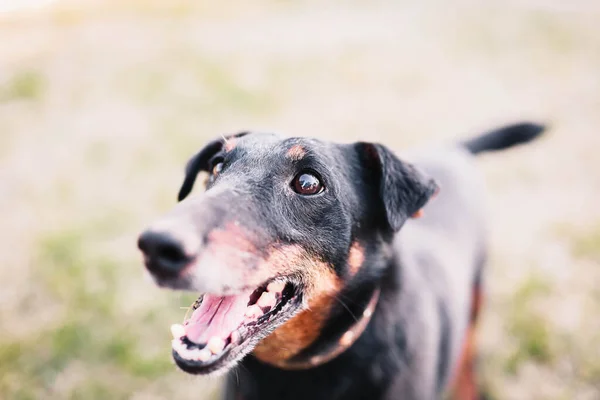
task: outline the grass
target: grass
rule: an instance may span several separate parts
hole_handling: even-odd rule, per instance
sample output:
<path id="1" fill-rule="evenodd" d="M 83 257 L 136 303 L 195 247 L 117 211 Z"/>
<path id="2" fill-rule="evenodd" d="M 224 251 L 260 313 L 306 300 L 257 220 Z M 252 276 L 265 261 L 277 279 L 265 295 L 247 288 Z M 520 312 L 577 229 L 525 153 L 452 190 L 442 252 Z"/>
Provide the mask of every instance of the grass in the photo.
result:
<path id="1" fill-rule="evenodd" d="M 571 248 L 575 257 L 594 260 L 600 263 L 600 221 L 592 225 L 592 227 L 579 231 L 574 232 L 571 237 Z"/>
<path id="2" fill-rule="evenodd" d="M 204 57 L 191 49 L 183 48 L 168 51 L 171 65 L 167 68 L 163 65 L 161 69 L 148 68 L 140 70 L 139 65 L 125 70 L 115 79 L 115 84 L 135 100 L 145 105 L 166 107 L 178 115 L 182 113 L 197 114 L 201 117 L 205 114 L 210 114 L 213 119 L 216 113 L 240 113 L 252 116 L 270 114 L 276 111 L 277 87 L 274 82 L 266 86 L 250 87 L 239 77 L 235 64 L 227 65 Z"/>
<path id="3" fill-rule="evenodd" d="M 61 306 L 51 325 L 24 338 L 14 338 L 0 343 L 0 393 L 9 398 L 45 397 L 50 395 L 56 379 L 74 364 L 78 365 L 88 383 L 62 395 L 73 398 L 101 398 L 110 392 L 112 398 L 125 398 L 135 381 L 148 382 L 172 370 L 172 363 L 167 355 L 168 333 L 162 335 L 161 351 L 143 349 L 138 338 L 152 327 L 152 320 L 143 315 L 132 316 L 121 309 L 119 280 L 124 279 L 121 275 L 120 260 L 111 258 L 105 254 L 97 254 L 92 250 L 116 233 L 113 229 L 119 227 L 118 223 L 102 219 L 48 233 L 41 237 L 37 246 L 38 252 L 35 258 L 36 276 L 48 293 L 46 306 L 53 302 Z M 99 369 L 112 371 L 120 376 L 121 388 L 115 387 L 108 381 L 96 381 L 95 375 Z M 161 320 L 155 320 L 157 327 L 166 332 Z"/>
<path id="4" fill-rule="evenodd" d="M 521 284 L 511 299 L 511 308 L 508 314 L 507 329 L 515 343 L 514 349 L 509 356 L 506 362 L 505 369 L 509 374 L 517 374 L 520 366 L 525 362 L 531 362 L 545 364 L 553 362 L 554 356 L 551 341 L 551 328 L 543 313 L 535 309 L 533 304 L 537 298 L 550 293 L 550 286 L 541 277 L 532 275 Z"/>
<path id="5" fill-rule="evenodd" d="M 44 94 L 46 87 L 46 81 L 40 73 L 29 70 L 25 70 L 16 73 L 5 82 L 0 84 L 0 103 L 5 102 L 21 100 L 39 100 Z"/>
<path id="6" fill-rule="evenodd" d="M 563 13 L 518 5 L 455 7 L 451 11 L 428 3 L 414 8 L 392 2 L 361 4 L 276 3 L 269 1 L 225 7 L 213 2 L 110 0 L 66 4 L 59 11 L 12 18 L 0 27 L 0 37 L 11 37 L 0 48 L 0 217 L 4 227 L 0 240 L 0 399 L 213 399 L 217 382 L 193 379 L 177 371 L 170 358 L 168 325 L 181 319 L 195 295 L 161 291 L 144 281 L 134 237 L 152 218 L 173 206 L 186 159 L 209 139 L 236 129 L 265 128 L 324 138 L 378 140 L 397 149 L 435 137 L 452 139 L 474 127 L 486 128 L 490 122 L 549 115 L 560 128 L 539 146 L 513 156 L 490 155 L 479 162 L 486 173 L 492 204 L 488 212 L 494 232 L 491 251 L 511 261 L 491 264 L 491 307 L 486 312 L 497 341 L 482 350 L 493 361 L 485 372 L 498 398 L 587 399 L 600 392 L 599 333 L 600 292 L 596 286 L 600 273 L 600 217 L 592 200 L 600 198 L 598 158 L 579 156 L 599 146 L 596 131 L 600 91 L 596 90 L 600 40 L 592 10 Z M 566 222 L 570 227 L 559 235 L 538 235 Z M 569 248 L 565 255 L 547 250 L 556 242 Z M 586 214 L 564 209 L 582 203 Z M 556 274 L 543 274 L 537 264 L 543 264 Z M 585 180 L 568 173 L 585 170 Z"/>

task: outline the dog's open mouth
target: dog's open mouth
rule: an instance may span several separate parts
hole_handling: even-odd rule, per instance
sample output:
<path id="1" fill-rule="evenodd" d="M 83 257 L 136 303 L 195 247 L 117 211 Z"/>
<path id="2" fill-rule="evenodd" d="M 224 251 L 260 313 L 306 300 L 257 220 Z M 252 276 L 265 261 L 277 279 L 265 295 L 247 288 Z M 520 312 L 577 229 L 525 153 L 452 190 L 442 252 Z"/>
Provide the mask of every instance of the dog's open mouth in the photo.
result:
<path id="1" fill-rule="evenodd" d="M 178 366 L 186 372 L 194 374 L 209 374 L 229 367 L 236 361 L 250 352 L 259 341 L 268 335 L 277 327 L 289 319 L 299 310 L 301 302 L 301 290 L 298 286 L 288 281 L 278 279 L 263 285 L 255 290 L 224 297 L 206 294 L 198 298 L 192 307 L 194 310 L 190 318 L 184 321 L 183 325 L 176 324 L 171 327 L 174 338 L 172 342 L 173 356 Z"/>

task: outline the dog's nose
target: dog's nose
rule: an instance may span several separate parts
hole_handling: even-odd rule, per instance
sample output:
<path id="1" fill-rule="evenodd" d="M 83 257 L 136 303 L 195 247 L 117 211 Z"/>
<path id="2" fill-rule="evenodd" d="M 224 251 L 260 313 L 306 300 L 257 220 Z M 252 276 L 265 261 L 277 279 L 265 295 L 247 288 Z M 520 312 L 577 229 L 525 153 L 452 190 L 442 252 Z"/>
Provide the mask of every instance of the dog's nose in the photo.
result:
<path id="1" fill-rule="evenodd" d="M 138 240 L 138 247 L 144 254 L 146 258 L 146 267 L 154 274 L 164 278 L 175 277 L 195 258 L 195 255 L 186 254 L 184 243 L 183 243 L 167 233 L 148 230 L 141 234 Z"/>

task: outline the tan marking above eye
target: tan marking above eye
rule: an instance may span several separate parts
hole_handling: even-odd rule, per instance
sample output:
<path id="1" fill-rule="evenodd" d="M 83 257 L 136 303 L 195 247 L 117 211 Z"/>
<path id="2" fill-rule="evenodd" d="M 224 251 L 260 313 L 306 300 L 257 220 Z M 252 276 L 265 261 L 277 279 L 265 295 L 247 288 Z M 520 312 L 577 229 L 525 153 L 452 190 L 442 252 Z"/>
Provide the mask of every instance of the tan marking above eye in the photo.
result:
<path id="1" fill-rule="evenodd" d="M 224 150 L 227 152 L 231 151 L 236 146 L 236 142 L 235 139 L 228 139 L 225 143 Z"/>
<path id="2" fill-rule="evenodd" d="M 306 154 L 306 151 L 302 145 L 296 144 L 289 148 L 286 154 L 288 156 L 287 157 L 295 161 L 301 160 Z"/>

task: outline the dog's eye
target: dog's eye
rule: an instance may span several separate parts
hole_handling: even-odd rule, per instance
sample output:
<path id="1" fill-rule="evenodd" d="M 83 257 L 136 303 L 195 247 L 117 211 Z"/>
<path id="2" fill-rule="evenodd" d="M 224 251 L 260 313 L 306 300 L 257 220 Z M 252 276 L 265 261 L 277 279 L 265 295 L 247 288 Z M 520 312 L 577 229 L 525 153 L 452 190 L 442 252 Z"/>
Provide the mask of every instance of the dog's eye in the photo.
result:
<path id="1" fill-rule="evenodd" d="M 317 194 L 323 191 L 323 186 L 320 180 L 313 173 L 309 172 L 302 172 L 296 176 L 293 181 L 292 186 L 295 192 L 304 195 L 312 195 Z"/>
<path id="2" fill-rule="evenodd" d="M 224 159 L 220 156 L 215 157 L 209 161 L 209 165 L 212 177 L 217 175 L 222 171 Z"/>
<path id="3" fill-rule="evenodd" d="M 223 167 L 223 162 L 219 162 L 215 164 L 212 169 L 212 174 L 215 175 L 219 174 L 222 171 Z"/>

